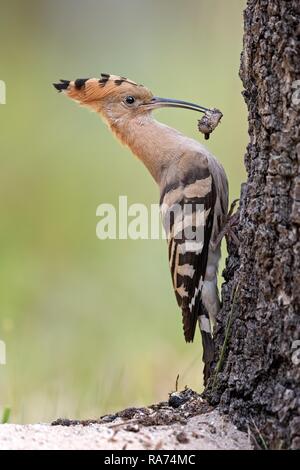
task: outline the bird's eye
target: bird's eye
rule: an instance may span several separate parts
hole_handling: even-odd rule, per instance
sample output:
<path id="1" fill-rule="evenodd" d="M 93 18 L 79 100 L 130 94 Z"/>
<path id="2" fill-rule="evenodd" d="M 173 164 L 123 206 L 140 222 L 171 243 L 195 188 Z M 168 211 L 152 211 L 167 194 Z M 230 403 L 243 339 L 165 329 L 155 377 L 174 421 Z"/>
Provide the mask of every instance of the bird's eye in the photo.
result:
<path id="1" fill-rule="evenodd" d="M 126 104 L 132 105 L 135 101 L 135 98 L 132 96 L 127 96 L 125 99 Z"/>

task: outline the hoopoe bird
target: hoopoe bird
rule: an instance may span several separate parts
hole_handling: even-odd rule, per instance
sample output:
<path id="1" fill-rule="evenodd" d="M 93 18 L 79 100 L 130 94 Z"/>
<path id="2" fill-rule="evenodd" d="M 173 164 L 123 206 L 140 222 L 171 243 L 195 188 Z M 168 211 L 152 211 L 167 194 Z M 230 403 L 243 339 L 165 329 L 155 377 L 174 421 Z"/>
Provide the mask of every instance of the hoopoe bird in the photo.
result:
<path id="1" fill-rule="evenodd" d="M 200 112 L 210 111 L 199 105 L 179 100 L 162 98 L 154 96 L 149 89 L 124 77 L 101 73 L 101 78 L 79 79 L 73 81 L 63 80 L 52 85 L 59 91 L 63 91 L 68 97 L 100 114 L 111 130 L 123 144 L 127 145 L 131 150 L 144 164 L 159 187 L 162 221 L 167 233 L 169 262 L 173 284 L 177 302 L 182 311 L 183 332 L 186 342 L 193 342 L 197 321 L 202 335 L 204 371 L 204 384 L 208 380 L 214 355 L 214 346 L 212 332 L 216 315 L 220 308 L 217 281 L 218 266 L 221 254 L 220 237 L 227 221 L 228 203 L 228 185 L 226 175 L 222 166 L 214 156 L 199 142 L 154 119 L 152 111 L 164 107 L 184 108 Z M 202 235 L 193 238 L 188 232 Z M 184 207 L 190 207 L 187 212 Z"/>

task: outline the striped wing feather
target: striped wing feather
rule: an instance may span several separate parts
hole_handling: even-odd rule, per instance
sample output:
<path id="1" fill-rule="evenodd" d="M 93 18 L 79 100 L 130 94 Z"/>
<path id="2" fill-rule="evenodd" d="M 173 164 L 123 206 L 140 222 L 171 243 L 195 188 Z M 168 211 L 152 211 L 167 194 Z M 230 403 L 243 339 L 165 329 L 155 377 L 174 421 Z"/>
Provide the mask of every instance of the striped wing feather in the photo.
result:
<path id="1" fill-rule="evenodd" d="M 161 198 L 162 206 L 163 222 L 168 236 L 169 254 L 169 260 L 174 290 L 178 304 L 182 310 L 182 314 L 184 335 L 187 342 L 193 341 L 198 315 L 207 314 L 201 303 L 201 290 L 204 279 L 207 264 L 209 245 L 213 224 L 215 197 L 214 182 L 207 168 L 196 168 L 184 176 L 184 180 L 178 181 L 177 188 L 175 183 L 164 191 Z M 195 240 L 191 240 L 191 230 L 201 236 Z M 178 223 L 180 219 L 182 224 Z"/>

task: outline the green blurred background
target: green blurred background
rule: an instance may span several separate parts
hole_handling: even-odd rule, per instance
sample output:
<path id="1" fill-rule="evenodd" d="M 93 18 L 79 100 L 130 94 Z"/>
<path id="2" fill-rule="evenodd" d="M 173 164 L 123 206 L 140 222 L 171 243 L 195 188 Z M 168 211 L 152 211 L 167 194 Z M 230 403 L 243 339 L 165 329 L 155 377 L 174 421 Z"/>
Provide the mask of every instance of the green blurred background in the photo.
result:
<path id="1" fill-rule="evenodd" d="M 240 183 L 244 179 L 243 156 L 247 141 L 246 112 L 238 76 L 239 58 L 242 47 L 242 16 L 245 0 L 37 0 L 0 0 L 0 77 L 7 85 L 7 105 L 0 105 L 0 151 L 1 161 L 0 184 L 1 225 L 0 302 L 0 337 L 7 345 L 7 365 L 0 365 L 0 410 L 11 406 L 13 422 L 47 421 L 59 417 L 90 418 L 127 406 L 135 406 L 166 399 L 179 374 L 179 385 L 202 390 L 200 338 L 198 332 L 194 344 L 186 345 L 183 338 L 180 315 L 172 289 L 165 241 L 101 241 L 96 238 L 96 207 L 103 202 L 117 204 L 119 195 L 128 195 L 129 202 L 157 203 L 159 193 L 147 172 L 128 150 L 120 146 L 97 116 L 82 109 L 55 92 L 51 83 L 61 78 L 96 77 L 105 72 L 126 76 L 149 87 L 157 95 L 192 101 L 220 108 L 224 114 L 222 123 L 207 144 L 223 163 L 229 178 L 231 199 L 239 196 Z M 197 115 L 189 111 L 164 109 L 155 114 L 158 119 L 203 142 L 203 136 L 197 132 Z"/>

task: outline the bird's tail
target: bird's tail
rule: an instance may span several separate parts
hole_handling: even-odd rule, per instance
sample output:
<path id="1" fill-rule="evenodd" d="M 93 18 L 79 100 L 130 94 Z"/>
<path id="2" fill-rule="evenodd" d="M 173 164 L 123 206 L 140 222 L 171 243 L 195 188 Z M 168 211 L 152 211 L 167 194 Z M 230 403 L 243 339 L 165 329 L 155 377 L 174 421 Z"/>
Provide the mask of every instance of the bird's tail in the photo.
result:
<path id="1" fill-rule="evenodd" d="M 208 314 L 204 306 L 202 306 L 201 310 L 201 314 L 199 317 L 199 325 L 202 338 L 203 354 L 202 359 L 204 363 L 204 372 L 203 370 L 204 378 L 204 386 L 206 386 L 209 378 L 211 374 L 212 363 L 214 359 L 214 353 L 215 349 L 211 331 L 211 326 Z"/>

